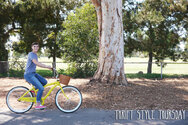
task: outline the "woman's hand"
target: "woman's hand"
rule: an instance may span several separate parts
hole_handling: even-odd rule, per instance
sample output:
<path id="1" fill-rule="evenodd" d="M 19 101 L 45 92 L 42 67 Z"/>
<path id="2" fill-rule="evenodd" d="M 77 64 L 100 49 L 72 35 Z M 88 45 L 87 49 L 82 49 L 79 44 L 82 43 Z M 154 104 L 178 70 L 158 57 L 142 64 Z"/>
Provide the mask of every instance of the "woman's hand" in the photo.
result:
<path id="1" fill-rule="evenodd" d="M 50 69 L 48 70 L 52 70 L 54 69 L 50 66 L 46 66 L 46 68 Z"/>

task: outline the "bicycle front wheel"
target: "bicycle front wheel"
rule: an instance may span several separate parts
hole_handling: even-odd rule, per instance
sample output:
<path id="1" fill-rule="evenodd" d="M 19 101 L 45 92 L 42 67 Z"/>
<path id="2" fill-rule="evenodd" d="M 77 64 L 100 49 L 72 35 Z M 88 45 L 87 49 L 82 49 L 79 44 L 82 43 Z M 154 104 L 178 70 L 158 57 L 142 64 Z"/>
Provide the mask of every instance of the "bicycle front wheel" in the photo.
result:
<path id="1" fill-rule="evenodd" d="M 64 94 L 60 88 L 56 94 L 55 100 L 56 104 L 56 105 L 60 111 L 67 113 L 71 113 L 76 111 L 77 110 L 78 110 L 81 105 L 82 101 L 82 96 L 80 92 L 76 87 L 70 86 L 65 86 L 62 88 L 64 92 Z"/>
<path id="2" fill-rule="evenodd" d="M 11 89 L 8 93 L 6 97 L 6 103 L 8 107 L 12 112 L 19 113 L 24 113 L 28 111 L 32 108 L 33 104 L 33 102 L 19 101 L 18 99 L 23 96 L 23 94 L 27 92 L 29 89 L 25 87 L 21 86 L 17 86 L 19 87 L 15 87 Z M 30 98 L 34 96 L 31 94 L 33 93 L 29 92 L 23 97 Z"/>

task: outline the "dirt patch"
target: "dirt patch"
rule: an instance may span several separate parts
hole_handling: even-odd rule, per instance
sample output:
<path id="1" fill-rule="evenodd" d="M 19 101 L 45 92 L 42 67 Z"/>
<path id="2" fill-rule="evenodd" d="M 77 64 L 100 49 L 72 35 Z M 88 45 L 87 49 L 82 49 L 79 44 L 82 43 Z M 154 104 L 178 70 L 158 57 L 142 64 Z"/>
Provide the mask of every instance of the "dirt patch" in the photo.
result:
<path id="1" fill-rule="evenodd" d="M 159 80 L 137 79 L 128 79 L 130 84 L 128 86 L 112 85 L 97 83 L 90 84 L 88 79 L 71 79 L 70 84 L 77 87 L 82 93 L 83 97 L 83 101 L 82 108 L 87 108 L 110 109 L 117 110 L 126 109 L 184 109 L 188 110 L 188 79 L 182 79 L 169 79 Z M 31 86 L 27 83 L 26 83 L 24 79 L 10 78 L 0 78 L 0 108 L 7 108 L 5 99 L 8 91 L 12 88 L 16 86 L 25 86 L 31 89 Z M 56 108 L 55 103 L 55 95 L 58 89 L 58 88 L 52 92 L 51 96 L 49 96 L 45 102 L 45 105 L 49 108 Z M 50 82 L 56 81 L 54 79 L 46 79 Z M 45 95 L 50 88 L 46 88 L 44 94 Z"/>

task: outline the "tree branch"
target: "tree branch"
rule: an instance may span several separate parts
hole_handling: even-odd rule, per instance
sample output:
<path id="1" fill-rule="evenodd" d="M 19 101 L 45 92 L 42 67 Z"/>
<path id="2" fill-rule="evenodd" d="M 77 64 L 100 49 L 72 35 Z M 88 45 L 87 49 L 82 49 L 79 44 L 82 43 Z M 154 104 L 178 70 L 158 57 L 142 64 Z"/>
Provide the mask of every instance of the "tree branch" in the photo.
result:
<path id="1" fill-rule="evenodd" d="M 93 4 L 96 8 L 97 9 L 99 7 L 101 7 L 101 0 L 91 0 Z"/>

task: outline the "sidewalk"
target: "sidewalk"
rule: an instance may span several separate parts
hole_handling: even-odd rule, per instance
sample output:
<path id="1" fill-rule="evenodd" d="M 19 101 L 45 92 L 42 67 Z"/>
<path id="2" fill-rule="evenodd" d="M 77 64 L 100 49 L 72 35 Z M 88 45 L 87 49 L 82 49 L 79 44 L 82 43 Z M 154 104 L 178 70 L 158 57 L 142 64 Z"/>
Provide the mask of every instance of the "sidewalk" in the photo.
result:
<path id="1" fill-rule="evenodd" d="M 102 125 L 188 125 L 188 111 L 186 111 L 184 119 L 180 120 L 163 120 L 159 118 L 159 110 L 155 110 L 155 112 L 152 120 L 147 119 L 152 117 L 150 115 L 149 118 L 146 114 L 143 119 L 142 116 L 139 116 L 141 112 L 136 110 L 132 111 L 132 117 L 131 119 L 130 114 L 127 116 L 122 117 L 122 114 L 126 112 L 118 111 L 107 110 L 89 109 L 80 109 L 77 111 L 73 113 L 64 113 L 60 111 L 57 109 L 49 110 L 51 109 L 41 110 L 36 110 L 32 109 L 28 112 L 24 114 L 17 114 L 13 113 L 6 109 L 0 109 L 0 125 L 53 125 Z M 141 119 L 140 121 L 138 117 L 142 118 Z"/>

